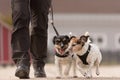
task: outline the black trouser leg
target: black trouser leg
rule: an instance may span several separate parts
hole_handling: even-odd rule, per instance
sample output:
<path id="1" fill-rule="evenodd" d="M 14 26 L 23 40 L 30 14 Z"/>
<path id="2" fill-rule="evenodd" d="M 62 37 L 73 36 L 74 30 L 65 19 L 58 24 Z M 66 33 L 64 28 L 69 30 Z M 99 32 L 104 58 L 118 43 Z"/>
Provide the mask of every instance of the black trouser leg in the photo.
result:
<path id="1" fill-rule="evenodd" d="M 48 17 L 49 9 L 51 2 L 50 0 L 31 0 L 30 4 L 31 12 L 31 23 L 32 27 L 31 38 L 31 42 L 30 49 L 32 54 L 33 62 L 33 66 L 35 71 L 34 75 L 36 76 L 34 77 L 46 77 L 45 70 L 44 72 L 45 59 L 47 55 L 47 44 L 48 32 L 47 34 L 48 26 Z"/>
<path id="2" fill-rule="evenodd" d="M 13 24 L 14 28 L 13 26 L 12 38 L 11 42 L 13 54 L 12 57 L 14 61 L 16 64 L 20 62 L 23 63 L 25 62 L 26 64 L 30 59 L 30 55 L 29 57 L 28 50 L 30 45 L 29 30 L 29 23 L 30 19 L 29 8 L 29 0 L 12 0 L 11 4 L 12 6 L 12 14 Z"/>
<path id="3" fill-rule="evenodd" d="M 49 0 L 31 0 L 30 4 L 31 12 L 31 23 L 32 27 L 31 38 L 31 44 L 30 48 L 32 55 L 33 60 L 37 60 L 43 62 L 44 62 L 44 58 L 46 58 L 47 54 L 47 37 L 48 33 L 47 35 L 48 23 L 48 17 L 49 9 L 51 1 Z"/>
<path id="4" fill-rule="evenodd" d="M 12 38 L 11 42 L 13 54 L 12 57 L 13 60 L 17 66 L 16 73 L 15 71 L 15 76 L 21 78 L 19 79 L 29 78 L 30 61 L 30 57 L 28 53 L 29 48 L 30 44 L 29 29 L 30 14 L 29 13 L 29 0 L 12 0 L 12 4 L 11 2 L 12 8 L 12 14 L 13 24 L 14 28 L 13 26 Z"/>

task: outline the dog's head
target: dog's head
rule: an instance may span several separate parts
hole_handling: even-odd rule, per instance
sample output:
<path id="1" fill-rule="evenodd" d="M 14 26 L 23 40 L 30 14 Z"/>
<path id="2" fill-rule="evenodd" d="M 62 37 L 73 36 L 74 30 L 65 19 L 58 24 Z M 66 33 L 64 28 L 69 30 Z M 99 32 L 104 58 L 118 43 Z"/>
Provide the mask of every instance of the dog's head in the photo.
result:
<path id="1" fill-rule="evenodd" d="M 67 51 L 70 49 L 74 52 L 80 51 L 85 44 L 86 43 L 88 42 L 89 35 L 83 35 L 79 37 L 74 37 L 70 40 L 69 45 Z"/>
<path id="2" fill-rule="evenodd" d="M 53 41 L 53 43 L 55 47 L 55 49 L 57 52 L 58 53 L 62 55 L 64 54 L 66 49 L 68 48 L 68 44 L 70 40 L 69 36 L 65 35 L 62 35 L 58 36 L 54 36 Z"/>

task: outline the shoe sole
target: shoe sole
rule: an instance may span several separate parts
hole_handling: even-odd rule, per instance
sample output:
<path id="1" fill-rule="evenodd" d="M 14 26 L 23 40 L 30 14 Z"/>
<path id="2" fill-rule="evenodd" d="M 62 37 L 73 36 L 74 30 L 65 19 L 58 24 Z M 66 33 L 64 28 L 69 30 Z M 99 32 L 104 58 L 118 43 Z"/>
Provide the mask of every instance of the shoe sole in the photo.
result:
<path id="1" fill-rule="evenodd" d="M 35 75 L 36 78 L 46 78 L 46 76 L 42 75 Z"/>

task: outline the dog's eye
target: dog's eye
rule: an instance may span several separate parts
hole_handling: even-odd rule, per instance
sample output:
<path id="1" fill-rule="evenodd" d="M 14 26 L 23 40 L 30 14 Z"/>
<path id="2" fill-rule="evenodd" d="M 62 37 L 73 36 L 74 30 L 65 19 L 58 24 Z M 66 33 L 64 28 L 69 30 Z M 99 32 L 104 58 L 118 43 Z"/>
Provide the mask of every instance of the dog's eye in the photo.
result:
<path id="1" fill-rule="evenodd" d="M 66 41 L 66 38 L 64 38 L 63 41 Z"/>
<path id="2" fill-rule="evenodd" d="M 57 44 L 61 43 L 60 42 L 60 39 L 56 39 L 55 42 Z"/>
<path id="3" fill-rule="evenodd" d="M 60 41 L 56 41 L 56 44 L 60 44 Z"/>

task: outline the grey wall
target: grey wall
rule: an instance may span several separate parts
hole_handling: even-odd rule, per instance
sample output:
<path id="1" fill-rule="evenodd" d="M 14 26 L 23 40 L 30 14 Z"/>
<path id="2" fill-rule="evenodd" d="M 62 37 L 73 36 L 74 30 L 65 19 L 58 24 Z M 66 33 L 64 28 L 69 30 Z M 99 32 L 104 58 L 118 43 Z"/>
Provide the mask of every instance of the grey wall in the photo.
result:
<path id="1" fill-rule="evenodd" d="M 72 32 L 74 36 L 75 35 L 77 35 L 78 36 L 84 34 L 87 30 L 90 34 L 90 38 L 91 36 L 93 39 L 93 43 L 97 44 L 100 48 L 102 52 L 103 58 L 103 59 L 102 63 L 107 64 L 119 64 L 120 62 L 120 43 L 117 38 L 115 38 L 118 34 L 120 39 L 120 15 L 118 14 L 57 14 L 54 16 L 55 20 L 55 24 L 57 29 L 60 34 L 65 34 L 69 35 L 69 32 Z M 51 25 L 49 24 L 50 25 L 49 28 L 49 34 L 48 47 L 49 45 L 48 49 L 49 51 L 48 53 L 50 60 L 54 62 L 54 48 L 52 43 L 52 39 L 55 34 L 55 33 Z M 103 42 L 99 43 L 97 40 L 100 36 L 103 40 Z"/>
<path id="2" fill-rule="evenodd" d="M 94 38 L 94 37 L 101 36 L 104 38 L 105 38 L 105 44 L 102 44 L 106 46 L 101 46 L 100 44 L 101 49 L 103 47 L 105 49 L 112 49 L 114 50 L 118 48 L 120 49 L 120 47 L 116 46 L 115 43 L 115 36 L 120 33 L 120 15 L 112 14 L 113 15 L 107 14 L 109 15 L 105 14 L 57 14 L 53 17 L 55 17 L 55 24 L 57 28 L 59 33 L 62 34 L 69 34 L 69 32 L 71 32 L 75 35 L 81 35 L 85 33 L 87 30 L 90 34 L 90 36 Z M 51 35 L 54 35 L 55 34 L 51 26 L 50 25 L 49 30 Z M 97 43 L 96 41 L 95 43 Z"/>

